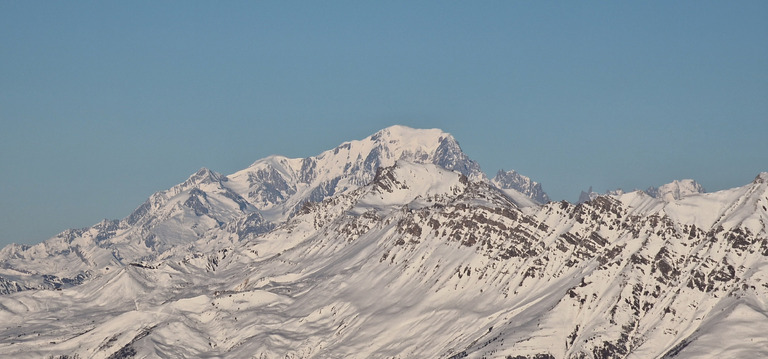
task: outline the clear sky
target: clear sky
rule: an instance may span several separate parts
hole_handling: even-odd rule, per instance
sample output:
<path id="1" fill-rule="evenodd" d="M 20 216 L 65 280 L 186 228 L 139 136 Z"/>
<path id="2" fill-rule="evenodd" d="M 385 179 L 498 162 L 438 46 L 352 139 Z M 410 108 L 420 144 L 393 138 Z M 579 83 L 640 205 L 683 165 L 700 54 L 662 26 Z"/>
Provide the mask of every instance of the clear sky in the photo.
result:
<path id="1" fill-rule="evenodd" d="M 692 177 L 710 191 L 745 185 L 761 171 L 768 171 L 768 1 L 461 1 L 305 1 L 76 1 L 0 1 L 0 244 L 40 242 L 65 229 L 90 226 L 104 218 L 124 218 L 153 193 L 180 183 L 202 166 L 228 175 L 271 153 L 304 158 L 397 123 L 419 128 L 440 128 L 455 135 L 465 152 L 491 176 L 500 168 L 516 170 L 540 182 L 553 199 L 577 200 L 580 190 L 593 186 L 595 190 L 643 188 Z"/>

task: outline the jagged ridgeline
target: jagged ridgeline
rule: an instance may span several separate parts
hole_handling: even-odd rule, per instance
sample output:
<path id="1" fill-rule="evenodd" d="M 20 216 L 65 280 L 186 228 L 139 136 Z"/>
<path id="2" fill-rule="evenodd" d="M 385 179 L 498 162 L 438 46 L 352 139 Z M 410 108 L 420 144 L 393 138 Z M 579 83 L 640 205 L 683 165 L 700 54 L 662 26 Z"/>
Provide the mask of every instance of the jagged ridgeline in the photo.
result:
<path id="1" fill-rule="evenodd" d="M 271 156 L 227 176 L 203 169 L 175 187 L 155 194 L 126 218 L 63 233 L 35 246 L 12 245 L 0 250 L 0 351 L 4 356 L 37 358 L 220 357 L 292 358 L 606 358 L 768 357 L 768 232 L 768 172 L 743 187 L 704 194 L 695 182 L 677 182 L 646 191 L 589 196 L 584 203 L 550 202 L 540 184 L 514 171 L 501 171 L 490 181 L 461 150 L 456 140 L 446 132 L 395 126 L 306 159 Z"/>

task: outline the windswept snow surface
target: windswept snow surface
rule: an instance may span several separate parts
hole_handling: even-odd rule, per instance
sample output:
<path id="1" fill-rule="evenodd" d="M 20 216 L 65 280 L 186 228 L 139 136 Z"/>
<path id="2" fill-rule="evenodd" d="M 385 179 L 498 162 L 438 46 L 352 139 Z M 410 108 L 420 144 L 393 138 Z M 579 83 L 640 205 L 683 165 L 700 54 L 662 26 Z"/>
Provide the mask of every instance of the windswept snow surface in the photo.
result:
<path id="1" fill-rule="evenodd" d="M 515 189 L 498 190 L 461 151 L 453 138 L 438 130 L 415 130 L 397 126 L 308 159 L 267 158 L 229 177 L 204 169 L 172 189 L 155 194 L 125 220 L 106 221 L 88 229 L 73 230 L 33 247 L 11 246 L 2 250 L 0 310 L 0 354 L 15 358 L 242 357 L 265 358 L 545 358 L 768 357 L 765 331 L 768 327 L 768 174 L 761 174 L 747 186 L 706 194 L 693 193 L 666 201 L 643 192 L 597 196 L 577 205 L 561 202 L 538 205 Z M 61 273 L 51 278 L 47 266 Z"/>

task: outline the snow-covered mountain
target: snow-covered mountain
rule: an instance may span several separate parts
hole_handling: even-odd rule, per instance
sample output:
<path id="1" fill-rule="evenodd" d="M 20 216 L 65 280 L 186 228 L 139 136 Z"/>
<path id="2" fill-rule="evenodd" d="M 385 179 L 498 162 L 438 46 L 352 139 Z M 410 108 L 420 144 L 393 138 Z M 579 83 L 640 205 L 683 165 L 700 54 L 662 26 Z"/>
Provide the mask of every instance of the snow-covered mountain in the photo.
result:
<path id="1" fill-rule="evenodd" d="M 270 157 L 228 177 L 203 169 L 184 183 L 156 194 L 124 220 L 103 222 L 89 229 L 70 231 L 34 247 L 10 246 L 1 251 L 5 287 L 20 286 L 0 297 L 0 353 L 13 357 L 123 358 L 138 357 L 373 358 L 539 358 L 768 357 L 768 205 L 768 173 L 762 173 L 749 185 L 719 192 L 690 194 L 669 202 L 640 191 L 598 197 L 577 205 L 564 202 L 520 203 L 519 192 L 499 189 L 440 131 L 394 127 L 311 158 L 315 162 Z M 55 279 L 43 278 L 45 266 L 59 274 Z M 37 275 L 41 289 L 55 284 L 60 290 L 32 289 Z M 366 157 L 378 158 L 378 165 L 366 167 Z"/>
<path id="2" fill-rule="evenodd" d="M 685 179 L 683 180 L 676 180 L 670 183 L 657 187 L 650 187 L 645 192 L 653 197 L 662 199 L 668 201 L 678 200 L 686 196 L 699 193 L 705 193 L 703 186 L 691 179 Z"/>
<path id="3" fill-rule="evenodd" d="M 432 163 L 463 174 L 473 180 L 487 180 L 477 163 L 466 156 L 453 136 L 437 129 L 415 129 L 403 126 L 391 126 L 362 140 L 347 142 L 313 157 L 292 159 L 280 156 L 271 156 L 257 161 L 246 169 L 227 176 L 203 168 L 184 182 L 168 190 L 155 193 L 124 220 L 105 221 L 90 228 L 65 231 L 54 238 L 34 246 L 13 245 L 0 250 L 4 265 L 0 270 L 0 294 L 29 289 L 58 288 L 79 284 L 99 268 L 152 260 L 174 250 L 214 250 L 250 236 L 255 236 L 271 229 L 291 216 L 306 202 L 318 202 L 326 198 L 370 183 L 380 166 L 391 166 L 400 160 L 416 163 Z"/>
<path id="4" fill-rule="evenodd" d="M 537 203 L 542 204 L 549 202 L 551 200 L 543 190 L 541 184 L 532 180 L 528 177 L 524 176 L 513 170 L 507 171 L 499 170 L 496 175 L 490 182 L 499 189 L 513 189 L 536 201 Z"/>
<path id="5" fill-rule="evenodd" d="M 280 156 L 271 156 L 256 162 L 246 169 L 230 175 L 228 186 L 243 195 L 261 211 L 268 220 L 279 222 L 284 220 L 296 211 L 306 202 L 317 202 L 332 195 L 367 184 L 372 180 L 378 168 L 391 166 L 400 160 L 418 163 L 432 163 L 463 174 L 473 180 L 486 179 L 478 164 L 466 156 L 461 150 L 458 143 L 452 136 L 437 129 L 425 130 L 414 129 L 403 126 L 392 126 L 360 141 L 346 142 L 335 148 L 317 156 L 300 159 L 291 159 Z"/>

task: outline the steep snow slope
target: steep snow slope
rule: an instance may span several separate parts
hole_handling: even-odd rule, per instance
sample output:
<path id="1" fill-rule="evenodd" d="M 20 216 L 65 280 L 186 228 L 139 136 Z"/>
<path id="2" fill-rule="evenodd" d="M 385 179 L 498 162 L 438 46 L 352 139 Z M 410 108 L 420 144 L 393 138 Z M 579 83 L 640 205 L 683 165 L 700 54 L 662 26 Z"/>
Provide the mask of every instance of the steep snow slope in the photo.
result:
<path id="1" fill-rule="evenodd" d="M 459 358 L 463 357 L 588 358 L 694 357 L 709 352 L 725 357 L 768 355 L 763 332 L 768 312 L 768 237 L 765 224 L 768 187 L 762 173 L 752 184 L 727 191 L 684 198 L 691 205 L 679 207 L 674 215 L 666 214 L 670 203 L 639 193 L 616 198 L 603 196 L 584 204 L 552 203 L 524 213 L 505 194 L 484 182 L 471 182 L 465 176 L 430 164 L 399 162 L 393 167 L 380 168 L 370 184 L 314 203 L 307 203 L 287 222 L 268 232 L 211 252 L 179 252 L 156 261 L 99 271 L 87 283 L 60 291 L 26 291 L 0 297 L 0 318 L 5 325 L 0 332 L 0 351 L 19 358 L 64 355 L 87 357 L 143 357 L 372 358 Z M 721 212 L 713 222 L 683 214 L 686 210 Z"/>

